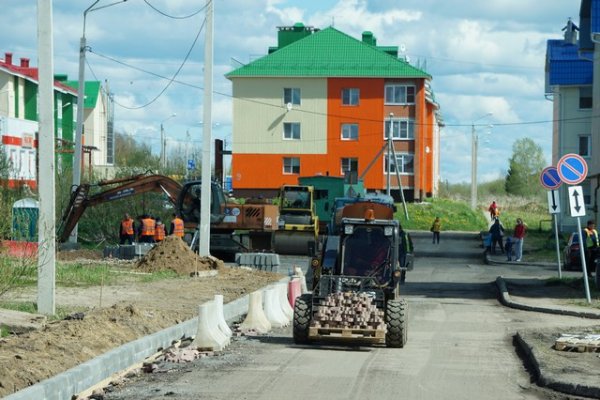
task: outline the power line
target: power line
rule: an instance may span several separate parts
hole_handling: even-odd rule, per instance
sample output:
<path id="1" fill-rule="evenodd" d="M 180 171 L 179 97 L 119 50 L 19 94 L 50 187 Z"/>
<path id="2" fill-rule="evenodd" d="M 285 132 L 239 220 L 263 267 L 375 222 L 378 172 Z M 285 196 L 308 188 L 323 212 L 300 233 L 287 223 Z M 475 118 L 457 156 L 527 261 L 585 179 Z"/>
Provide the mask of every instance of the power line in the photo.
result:
<path id="1" fill-rule="evenodd" d="M 184 16 L 174 16 L 162 11 L 153 5 L 147 0 L 143 1 L 151 8 L 158 13 L 169 18 L 174 19 L 187 19 L 193 17 L 206 9 L 207 7 L 212 1 L 207 2 L 207 4 L 197 11 L 196 11 L 191 14 Z"/>
<path id="2" fill-rule="evenodd" d="M 113 99 L 113 102 L 117 105 L 123 108 L 131 110 L 136 110 L 144 108 L 152 104 L 162 96 L 175 80 L 185 65 L 190 56 L 191 53 L 194 48 L 205 25 L 207 19 L 204 19 L 189 49 L 179 67 L 171 78 L 165 78 L 169 81 L 166 85 L 153 99 L 146 103 L 142 105 L 133 107 L 122 104 Z M 94 53 L 90 47 L 89 52 Z M 91 70 L 91 67 L 88 62 L 88 66 Z"/>

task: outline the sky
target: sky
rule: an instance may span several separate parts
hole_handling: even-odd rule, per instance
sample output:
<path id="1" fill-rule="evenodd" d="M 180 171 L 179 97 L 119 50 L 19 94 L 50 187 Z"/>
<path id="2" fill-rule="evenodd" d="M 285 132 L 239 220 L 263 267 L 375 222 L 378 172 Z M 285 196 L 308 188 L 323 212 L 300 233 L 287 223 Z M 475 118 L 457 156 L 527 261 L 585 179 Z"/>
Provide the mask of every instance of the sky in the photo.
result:
<path id="1" fill-rule="evenodd" d="M 299 22 L 322 29 L 331 26 L 359 40 L 363 31 L 372 31 L 379 45 L 402 47 L 410 63 L 423 69 L 432 76 L 432 87 L 446 126 L 442 130 L 440 142 L 440 179 L 450 183 L 470 182 L 472 128 L 479 137 L 478 160 L 478 182 L 485 182 L 505 176 L 514 141 L 527 136 L 543 148 L 548 166 L 551 162 L 552 120 L 551 101 L 545 98 L 544 75 L 546 40 L 562 38 L 562 30 L 570 16 L 578 25 L 580 0 L 406 0 L 400 1 L 380 0 L 214 0 L 213 136 L 231 144 L 232 93 L 231 82 L 223 76 L 234 68 L 267 54 L 268 46 L 277 46 L 277 28 Z M 202 121 L 205 0 L 99 0 L 95 7 L 109 6 L 88 12 L 84 32 L 90 49 L 87 55 L 86 80 L 106 81 L 115 101 L 115 129 L 149 145 L 158 153 L 162 122 L 169 150 L 199 147 L 202 140 Z M 83 32 L 83 13 L 95 0 L 53 0 L 54 70 L 76 81 L 78 74 L 79 42 Z M 37 67 L 37 0 L 0 0 L 0 57 L 12 51 L 14 60 L 27 56 Z"/>

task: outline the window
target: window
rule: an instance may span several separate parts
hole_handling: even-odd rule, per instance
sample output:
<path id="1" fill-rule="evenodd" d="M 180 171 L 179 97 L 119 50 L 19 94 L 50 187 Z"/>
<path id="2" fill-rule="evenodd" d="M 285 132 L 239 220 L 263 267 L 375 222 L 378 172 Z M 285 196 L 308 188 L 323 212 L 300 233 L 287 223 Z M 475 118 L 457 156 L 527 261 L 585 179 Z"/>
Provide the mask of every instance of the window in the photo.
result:
<path id="1" fill-rule="evenodd" d="M 414 139 L 414 120 L 410 119 L 392 119 L 391 121 L 389 120 L 384 121 L 385 127 L 385 133 L 384 138 L 388 140 L 390 128 L 391 125 L 392 133 L 392 139 Z"/>
<path id="2" fill-rule="evenodd" d="M 396 165 L 398 168 L 398 172 L 402 174 L 410 174 L 414 173 L 414 155 L 410 154 L 396 154 L 396 162 L 392 161 L 389 170 L 390 173 L 395 174 L 396 172 Z M 385 158 L 385 162 L 384 169 L 385 167 L 384 173 L 387 173 L 388 169 L 388 159 L 391 159 L 391 155 L 389 155 Z"/>
<path id="3" fill-rule="evenodd" d="M 283 160 L 283 174 L 299 174 L 300 172 L 300 162 L 299 158 L 289 157 L 284 157 Z"/>
<path id="4" fill-rule="evenodd" d="M 284 88 L 284 104 L 286 105 L 290 103 L 293 105 L 300 105 L 301 103 L 301 92 L 299 88 Z"/>
<path id="5" fill-rule="evenodd" d="M 300 123 L 285 123 L 283 124 L 284 128 L 284 140 L 300 140 L 301 136 Z"/>
<path id="6" fill-rule="evenodd" d="M 385 85 L 385 104 L 415 104 L 415 86 L 401 85 Z"/>
<path id="7" fill-rule="evenodd" d="M 577 138 L 579 139 L 578 147 L 579 149 L 578 154 L 583 157 L 589 157 L 591 154 L 591 136 L 589 135 L 581 135 Z"/>
<path id="8" fill-rule="evenodd" d="M 342 105 L 355 106 L 359 104 L 359 96 L 360 92 L 359 89 L 355 88 L 349 88 L 347 89 L 342 89 Z"/>
<path id="9" fill-rule="evenodd" d="M 346 123 L 348 124 L 342 124 L 342 128 L 341 137 L 342 140 L 358 140 L 358 124 L 352 124 Z"/>
<path id="10" fill-rule="evenodd" d="M 591 109 L 593 106 L 593 100 L 592 87 L 590 86 L 586 86 L 584 87 L 580 87 L 579 90 L 579 108 L 582 109 Z"/>
<path id="11" fill-rule="evenodd" d="M 346 175 L 346 173 L 358 172 L 358 159 L 356 158 L 342 158 L 341 161 L 341 173 L 342 175 Z"/>

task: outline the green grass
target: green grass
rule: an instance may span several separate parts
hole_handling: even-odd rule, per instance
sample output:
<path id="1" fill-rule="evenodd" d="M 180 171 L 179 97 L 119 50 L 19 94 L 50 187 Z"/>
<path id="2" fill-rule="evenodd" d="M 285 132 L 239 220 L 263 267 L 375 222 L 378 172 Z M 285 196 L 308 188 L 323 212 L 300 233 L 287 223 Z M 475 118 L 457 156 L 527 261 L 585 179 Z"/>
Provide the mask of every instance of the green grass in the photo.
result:
<path id="1" fill-rule="evenodd" d="M 6 302 L 0 302 L 0 308 L 10 310 L 33 314 L 37 313 L 37 307 L 36 303 L 32 302 L 22 301 L 24 302 L 4 301 Z M 58 306 L 56 309 L 56 314 L 48 318 L 51 320 L 59 320 L 64 318 L 67 316 L 76 312 L 83 312 L 87 309 L 83 307 L 66 307 Z"/>
<path id="2" fill-rule="evenodd" d="M 486 228 L 486 220 L 481 212 L 471 210 L 469 204 L 465 202 L 446 199 L 438 199 L 429 199 L 422 203 L 407 203 L 409 219 L 406 219 L 402 203 L 397 203 L 397 211 L 394 216 L 401 222 L 403 228 L 411 230 L 429 230 L 435 217 L 439 216 L 442 223 L 442 230 L 465 231 L 479 231 Z"/>
<path id="3" fill-rule="evenodd" d="M 593 279 L 588 281 L 592 303 L 588 304 L 585 298 L 585 294 L 584 281 L 583 277 L 565 277 L 561 278 L 555 277 L 546 279 L 546 286 L 556 286 L 567 287 L 581 292 L 581 299 L 572 301 L 574 305 L 596 308 L 600 309 L 600 289 L 595 284 Z"/>

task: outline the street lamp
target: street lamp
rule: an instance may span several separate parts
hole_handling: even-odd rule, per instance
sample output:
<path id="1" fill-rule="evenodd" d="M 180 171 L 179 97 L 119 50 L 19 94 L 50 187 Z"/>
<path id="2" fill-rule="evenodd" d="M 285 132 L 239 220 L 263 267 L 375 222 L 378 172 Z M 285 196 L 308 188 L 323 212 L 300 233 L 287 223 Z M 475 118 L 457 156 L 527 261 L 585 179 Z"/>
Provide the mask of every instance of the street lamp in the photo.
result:
<path id="1" fill-rule="evenodd" d="M 164 128 L 163 124 L 168 120 L 176 116 L 176 113 L 172 113 L 172 114 L 161 122 L 160 127 L 161 136 L 160 149 L 160 166 L 163 168 L 167 167 L 166 166 L 166 143 L 164 135 Z"/>
<path id="2" fill-rule="evenodd" d="M 83 144 L 82 144 L 84 108 L 85 84 L 85 54 L 87 50 L 85 33 L 86 25 L 86 18 L 88 13 L 113 6 L 128 1 L 126 0 L 121 0 L 108 4 L 94 8 L 100 0 L 95 0 L 83 13 L 83 27 L 82 36 L 80 40 L 79 55 L 78 88 L 76 128 L 75 139 L 75 145 L 73 161 L 73 175 L 72 186 L 73 190 L 81 184 L 81 169 Z M 77 243 L 77 226 L 75 226 L 68 241 L 72 243 Z"/>
<path id="3" fill-rule="evenodd" d="M 477 206 L 477 156 L 478 140 L 477 133 L 475 127 L 475 122 L 493 115 L 494 114 L 490 112 L 472 121 L 472 149 L 471 172 L 471 209 L 475 210 Z"/>

